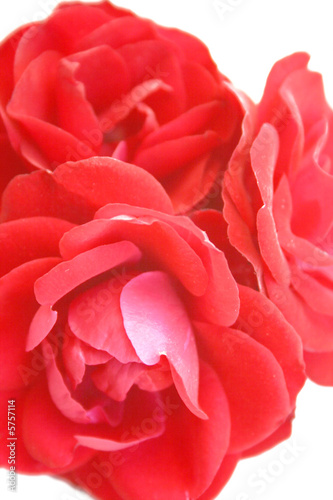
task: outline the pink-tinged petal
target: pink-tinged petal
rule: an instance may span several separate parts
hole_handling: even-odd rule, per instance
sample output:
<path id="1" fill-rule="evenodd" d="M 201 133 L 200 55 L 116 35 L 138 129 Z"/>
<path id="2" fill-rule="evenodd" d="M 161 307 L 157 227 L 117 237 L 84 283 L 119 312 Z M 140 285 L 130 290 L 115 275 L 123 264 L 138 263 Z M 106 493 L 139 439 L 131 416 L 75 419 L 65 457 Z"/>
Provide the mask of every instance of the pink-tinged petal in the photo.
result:
<path id="1" fill-rule="evenodd" d="M 328 351 L 324 352 L 317 352 L 307 351 L 305 348 L 304 353 L 304 358 L 306 365 L 307 373 L 308 377 L 316 383 L 325 386 L 333 386 L 333 350 Z"/>
<path id="2" fill-rule="evenodd" d="M 35 294 L 38 302 L 42 305 L 47 305 L 54 304 L 68 293 L 81 284 L 90 279 L 121 264 L 138 262 L 142 255 L 138 248 L 130 242 L 126 241 L 101 246 L 80 254 L 75 257 L 70 261 L 63 262 L 57 266 L 38 280 L 35 285 Z"/>
<path id="3" fill-rule="evenodd" d="M 29 262 L 20 266 L 1 278 L 0 283 L 0 321 L 1 325 L 0 346 L 0 360 L 1 366 L 0 385 L 3 390 L 13 390 L 23 387 L 27 385 L 36 378 L 41 365 L 35 366 L 33 353 L 27 353 L 25 349 L 26 341 L 31 321 L 38 307 L 33 291 L 35 280 L 48 271 L 60 261 L 56 258 L 47 258 Z"/>
<path id="4" fill-rule="evenodd" d="M 313 127 L 314 123 L 318 122 L 324 118 L 324 117 L 329 119 L 332 115 L 332 111 L 325 98 L 323 79 L 322 75 L 316 72 L 310 71 L 305 67 L 296 69 L 284 80 L 282 87 L 282 91 L 287 92 L 292 95 L 300 114 L 306 135 Z M 312 99 L 308 99 L 310 95 Z M 314 102 L 316 106 L 312 106 Z"/>
<path id="5" fill-rule="evenodd" d="M 67 324 L 64 333 L 64 341 L 62 345 L 62 360 L 66 371 L 72 385 L 74 391 L 83 380 L 86 369 L 86 365 L 89 366 L 104 364 L 111 359 L 111 355 L 104 351 L 97 350 L 81 341 L 72 334 Z"/>
<path id="6" fill-rule="evenodd" d="M 313 311 L 329 316 L 333 316 L 333 280 L 321 283 L 320 278 L 320 273 L 314 276 L 311 276 L 311 270 L 308 272 L 302 270 L 299 266 L 291 264 L 291 268 L 292 278 L 291 282 L 293 287 Z M 332 319 L 332 326 L 333 324 L 333 317 Z"/>
<path id="7" fill-rule="evenodd" d="M 75 390 L 78 384 L 82 382 L 86 369 L 86 365 L 91 366 L 107 363 L 111 359 L 111 355 L 105 351 L 97 350 L 81 341 L 76 337 L 73 336 L 73 333 L 68 329 L 65 330 L 66 340 L 62 346 L 62 359 L 67 373 Z"/>
<path id="8" fill-rule="evenodd" d="M 43 305 L 38 309 L 31 322 L 27 339 L 26 346 L 26 351 L 31 351 L 41 343 L 44 339 L 50 332 L 54 326 L 57 320 L 58 315 L 57 311 L 54 311 L 50 305 Z"/>
<path id="9" fill-rule="evenodd" d="M 153 366 L 149 366 L 141 373 L 136 381 L 137 386 L 141 389 L 147 391 L 161 391 L 170 387 L 174 383 L 169 363 L 166 357 L 162 356 L 159 363 Z"/>
<path id="10" fill-rule="evenodd" d="M 156 37 L 154 26 L 152 22 L 148 20 L 129 16 L 113 19 L 106 23 L 89 34 L 82 39 L 77 41 L 76 49 L 79 51 L 85 50 L 103 45 L 107 45 L 115 49 L 121 46 L 147 39 L 151 39 Z"/>
<path id="11" fill-rule="evenodd" d="M 28 261 L 46 257 L 55 257 L 60 256 L 59 249 L 59 241 L 65 232 L 71 229 L 73 225 L 66 221 L 58 219 L 42 217 L 22 219 L 6 223 L 0 224 L 0 274 L 1 276 L 18 266 Z"/>
<path id="12" fill-rule="evenodd" d="M 116 359 L 112 359 L 107 362 L 105 366 L 99 367 L 92 373 L 91 378 L 98 389 L 108 395 L 112 399 L 119 401 L 125 401 L 127 394 L 139 376 L 145 369 L 144 365 L 140 363 L 129 363 L 123 364 Z"/>
<path id="13" fill-rule="evenodd" d="M 215 370 L 219 376 L 227 397 L 232 422 L 229 453 L 240 453 L 250 447 L 254 446 L 274 432 L 286 419 L 291 411 L 290 398 L 282 368 L 270 350 L 239 330 L 218 327 L 202 323 L 196 323 L 198 352 L 200 357 L 206 360 Z"/>
<path id="14" fill-rule="evenodd" d="M 262 127 L 251 149 L 251 158 L 252 168 L 258 183 L 263 205 L 259 210 L 257 216 L 257 221 L 258 241 L 260 248 L 262 257 L 266 263 L 275 279 L 280 283 L 286 285 L 290 284 L 290 273 L 288 264 L 280 246 L 273 216 L 273 179 L 279 144 L 278 141 L 278 136 L 274 128 L 267 124 Z"/>
<path id="15" fill-rule="evenodd" d="M 258 107 L 258 123 L 262 123 L 266 114 L 272 109 L 274 108 L 276 97 L 279 92 L 281 86 L 286 78 L 294 71 L 305 68 L 310 58 L 308 54 L 300 52 L 286 57 L 276 63 L 273 67 L 268 77 L 263 97 Z"/>
<path id="16" fill-rule="evenodd" d="M 258 342 L 270 350 L 282 368 L 290 396 L 291 405 L 295 404 L 296 398 L 305 381 L 305 376 L 301 342 L 295 331 L 274 304 L 266 297 L 262 294 L 245 286 L 239 286 L 241 307 L 239 316 L 236 327 L 247 333 Z"/>
<path id="17" fill-rule="evenodd" d="M 121 292 L 120 303 L 125 329 L 137 354 L 144 364 L 153 365 L 159 362 L 161 355 L 165 355 L 170 363 L 175 384 L 182 399 L 191 411 L 200 418 L 205 418 L 206 416 L 199 406 L 198 399 L 199 375 L 199 364 L 195 342 L 190 320 L 172 281 L 167 274 L 159 271 L 154 271 L 141 274 L 127 283 Z"/>
<path id="18" fill-rule="evenodd" d="M 80 340 L 72 336 L 67 332 L 66 341 L 62 347 L 62 358 L 65 369 L 74 390 L 83 380 L 86 368 L 85 360 L 84 359 L 83 354 L 80 348 L 81 343 Z"/>
<path id="19" fill-rule="evenodd" d="M 87 99 L 84 84 L 76 78 L 76 74 L 78 63 L 67 58 L 61 60 L 57 69 L 57 79 L 55 91 L 55 95 L 57 115 L 57 122 L 58 126 L 79 139 L 84 143 L 87 143 L 97 154 L 103 138 L 99 123 L 91 103 Z M 79 149 L 77 153 L 80 157 L 81 150 Z"/>
<path id="20" fill-rule="evenodd" d="M 98 245 L 116 241 L 129 240 L 142 250 L 143 254 L 149 263 L 156 262 L 160 268 L 175 276 L 191 294 L 201 296 L 207 288 L 207 274 L 201 260 L 184 239 L 179 236 L 176 230 L 166 223 L 155 219 L 146 221 L 126 214 L 138 210 L 138 215 L 146 212 L 134 207 L 127 206 L 109 205 L 111 211 L 115 220 L 103 220 L 107 213 L 107 206 L 100 214 L 103 219 L 98 219 L 80 228 L 75 228 L 64 236 L 60 244 L 62 255 L 68 259 Z M 158 218 L 164 214 L 157 214 Z"/>
<path id="21" fill-rule="evenodd" d="M 189 498 L 197 498 L 209 487 L 217 473 L 228 448 L 230 428 L 230 422 L 228 404 L 222 387 L 215 373 L 206 365 L 202 363 L 200 367 L 200 404 L 205 412 L 209 416 L 208 420 L 199 419 L 184 406 L 176 391 L 172 388 L 164 392 L 163 399 L 165 407 L 164 412 L 156 411 L 154 415 L 156 419 L 164 417 L 166 428 L 164 434 L 157 438 L 140 444 L 138 448 L 133 450 L 129 449 L 123 451 L 124 462 L 115 467 L 110 481 L 120 496 L 140 500 L 145 500 L 156 497 L 160 500 L 185 500 Z M 128 481 L 128 477 L 136 477 L 135 481 Z"/>
<path id="22" fill-rule="evenodd" d="M 333 350 L 332 316 L 325 315 L 317 312 L 307 303 L 300 297 L 298 293 L 291 288 L 285 288 L 280 286 L 267 275 L 265 281 L 270 299 L 274 302 L 281 311 L 289 323 L 293 326 L 300 337 L 301 337 L 304 349 L 310 352 L 327 352 Z"/>
<path id="23" fill-rule="evenodd" d="M 199 315 L 203 315 L 208 319 L 219 324 L 233 324 L 237 317 L 239 308 L 238 288 L 229 268 L 223 252 L 217 250 L 207 237 L 188 217 L 180 216 L 176 217 L 134 207 L 126 207 L 121 211 L 121 205 L 108 205 L 97 212 L 96 217 L 115 217 L 120 213 L 125 213 L 134 218 L 142 217 L 144 222 L 155 226 L 157 235 L 157 222 L 155 218 L 161 219 L 158 224 L 166 231 L 168 225 L 168 231 L 175 241 L 171 247 L 169 242 L 165 242 L 164 248 L 169 248 L 170 254 L 175 259 L 175 249 L 174 245 L 176 241 L 183 241 L 183 258 L 187 252 L 186 265 L 187 269 L 182 269 L 185 267 L 181 260 L 178 264 L 178 268 L 169 264 L 167 269 L 171 271 L 196 298 L 190 303 L 194 310 L 196 302 L 200 303 Z M 192 267 L 198 259 L 205 269 L 206 280 L 203 279 L 201 268 L 196 264 L 196 272 Z M 188 245 L 196 255 L 196 260 L 187 250 Z M 131 239 L 142 248 L 138 241 L 133 239 L 134 230 L 131 230 Z M 152 247 L 152 236 L 149 236 L 149 243 Z M 161 244 L 161 233 L 157 241 Z M 141 229 L 150 226 L 141 225 Z M 190 268 L 189 264 L 192 260 L 193 264 Z M 146 247 L 145 254 L 150 249 Z M 207 287 L 207 273 L 209 281 Z M 158 259 L 161 261 L 162 256 Z"/>
<path id="24" fill-rule="evenodd" d="M 90 460 L 95 452 L 92 450 L 78 446 L 74 435 L 80 432 L 86 427 L 75 423 L 65 418 L 54 405 L 49 395 L 47 385 L 43 380 L 33 386 L 26 396 L 22 410 L 23 418 L 22 432 L 21 437 L 25 445 L 28 452 L 34 459 L 52 469 L 56 472 L 74 469 Z"/>
<path id="25" fill-rule="evenodd" d="M 123 363 L 140 361 L 125 331 L 120 306 L 120 294 L 123 286 L 130 278 L 130 276 L 115 272 L 115 277 L 107 281 L 101 283 L 85 291 L 79 295 L 71 302 L 68 313 L 68 323 L 75 336 L 93 348 L 104 351 L 118 360 Z"/>
<path id="26" fill-rule="evenodd" d="M 57 50 L 64 54 L 70 53 L 75 47 L 77 40 L 85 36 L 103 24 L 109 21 L 109 16 L 103 10 L 90 5 L 71 4 L 67 9 L 57 9 L 47 20 L 40 24 L 35 24 L 26 32 L 26 36 L 22 37 L 17 49 L 15 57 L 15 80 L 17 81 L 25 70 L 27 66 L 41 54 L 49 50 Z"/>
<path id="27" fill-rule="evenodd" d="M 103 110 L 114 100 L 126 93 L 129 89 L 129 75 L 125 63 L 117 51 L 103 43 L 103 44 L 81 52 L 76 53 L 68 57 L 69 62 L 73 62 L 76 67 L 75 78 L 84 84 L 86 98 L 91 104 L 96 112 Z"/>
<path id="28" fill-rule="evenodd" d="M 307 263 L 311 266 L 317 267 L 321 267 L 333 265 L 333 256 L 323 250 L 308 240 L 295 234 L 291 228 L 291 221 L 293 210 L 293 204 L 289 184 L 287 178 L 283 175 L 276 190 L 274 198 L 274 216 L 278 233 L 279 241 L 282 247 L 287 253 L 292 255 L 298 259 Z"/>
<path id="29" fill-rule="evenodd" d="M 167 141 L 147 149 L 144 149 L 135 156 L 134 162 L 160 179 L 180 168 L 188 163 L 212 150 L 221 144 L 221 140 L 216 132 L 208 131 L 201 135 L 196 135 Z"/>
<path id="30" fill-rule="evenodd" d="M 333 210 L 331 200 L 331 195 L 333 191 L 333 176 L 326 172 L 318 163 L 318 159 L 314 158 L 310 167 L 301 171 L 292 186 L 292 197 L 294 201 L 293 205 L 292 226 L 299 236 L 309 239 L 313 242 L 325 236 L 332 224 L 333 216 Z"/>
<path id="31" fill-rule="evenodd" d="M 235 454 L 233 455 L 227 454 L 224 458 L 221 465 L 219 470 L 214 478 L 213 482 L 203 494 L 197 500 L 210 500 L 214 498 L 217 498 L 221 491 L 229 480 L 235 469 L 237 464 L 241 457 Z"/>
<path id="32" fill-rule="evenodd" d="M 46 369 L 48 386 L 50 395 L 53 402 L 58 409 L 67 419 L 80 424 L 88 424 L 93 422 L 93 419 L 89 417 L 89 415 L 82 405 L 73 398 L 70 391 L 66 385 L 63 377 L 57 365 L 56 361 L 55 354 L 51 345 L 46 339 L 42 345 L 42 349 L 44 357 L 47 361 L 47 365 Z"/>

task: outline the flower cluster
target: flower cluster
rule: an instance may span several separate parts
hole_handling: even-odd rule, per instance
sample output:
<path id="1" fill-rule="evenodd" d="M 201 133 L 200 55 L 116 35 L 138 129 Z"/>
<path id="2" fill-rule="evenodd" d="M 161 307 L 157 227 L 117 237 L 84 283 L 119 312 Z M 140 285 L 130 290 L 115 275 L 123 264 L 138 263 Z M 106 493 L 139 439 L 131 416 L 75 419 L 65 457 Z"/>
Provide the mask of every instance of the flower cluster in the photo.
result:
<path id="1" fill-rule="evenodd" d="M 255 105 L 220 73 L 203 43 L 190 34 L 161 26 L 105 1 L 96 4 L 72 2 L 59 5 L 48 19 L 22 27 L 0 44 L 0 241 L 0 378 L 1 408 L 10 398 L 20 409 L 16 420 L 17 472 L 57 476 L 102 500 L 212 500 L 219 494 L 240 459 L 265 451 L 290 436 L 297 398 L 307 375 L 322 385 L 333 385 L 333 283 L 332 138 L 333 114 L 325 100 L 320 75 L 307 70 L 308 55 L 299 52 L 275 64 L 260 103 Z M 8 467 L 6 453 L 0 449 L 0 466 Z M 0 413 L 1 431 L 6 427 L 4 408 Z"/>

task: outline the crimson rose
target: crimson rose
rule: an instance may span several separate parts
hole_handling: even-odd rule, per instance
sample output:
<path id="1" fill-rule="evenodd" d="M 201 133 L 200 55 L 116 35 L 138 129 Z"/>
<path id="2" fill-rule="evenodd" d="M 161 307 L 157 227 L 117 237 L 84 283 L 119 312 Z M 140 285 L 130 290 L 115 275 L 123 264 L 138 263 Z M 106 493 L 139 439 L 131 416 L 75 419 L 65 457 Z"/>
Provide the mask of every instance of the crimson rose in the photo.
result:
<path id="1" fill-rule="evenodd" d="M 17 424 L 17 472 L 53 474 L 70 481 L 102 499 L 213 499 L 220 491 L 239 459 L 272 446 L 289 434 L 297 395 L 304 382 L 301 342 L 295 332 L 275 306 L 262 294 L 245 286 L 237 286 L 224 255 L 187 216 L 174 216 L 170 199 L 157 181 L 143 169 L 114 159 L 98 157 L 58 166 L 54 172 L 40 171 L 15 177 L 4 192 L 0 228 L 1 247 L 0 322 L 1 403 L 14 398 L 19 409 Z M 0 458 L 4 467 L 7 460 L 2 446 Z"/>
<path id="2" fill-rule="evenodd" d="M 298 53 L 277 62 L 269 76 L 263 97 L 256 110 L 250 109 L 244 121 L 242 138 L 232 157 L 229 167 L 224 179 L 224 215 L 229 224 L 229 237 L 231 242 L 252 264 L 257 276 L 257 285 L 280 309 L 302 338 L 308 376 L 322 385 L 333 385 L 333 206 L 332 202 L 333 184 L 333 113 L 325 99 L 321 75 L 307 70 L 308 54 Z"/>
<path id="3" fill-rule="evenodd" d="M 193 36 L 176 29 L 164 28 L 105 1 L 95 4 L 73 2 L 61 4 L 47 20 L 23 27 L 9 37 L 0 47 L 0 123 L 0 141 L 3 127 L 15 159 L 1 164 L 0 187 L 19 171 L 38 169 L 54 170 L 57 165 L 98 155 L 109 156 L 139 165 L 158 178 L 169 194 L 177 212 L 185 212 L 205 197 L 221 174 L 239 138 L 242 112 L 239 102 L 228 80 L 219 73 L 205 45 Z M 0 160 L 3 155 L 0 142 Z"/>

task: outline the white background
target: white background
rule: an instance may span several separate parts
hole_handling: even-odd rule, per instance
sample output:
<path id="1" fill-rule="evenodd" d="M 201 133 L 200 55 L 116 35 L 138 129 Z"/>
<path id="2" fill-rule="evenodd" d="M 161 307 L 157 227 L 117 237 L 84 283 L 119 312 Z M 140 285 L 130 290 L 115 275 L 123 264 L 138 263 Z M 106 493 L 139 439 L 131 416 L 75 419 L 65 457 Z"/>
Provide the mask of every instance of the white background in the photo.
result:
<path id="1" fill-rule="evenodd" d="M 177 27 L 195 34 L 205 42 L 222 72 L 255 101 L 260 99 L 268 72 L 275 61 L 293 52 L 300 50 L 309 52 L 311 56 L 310 68 L 322 73 L 329 102 L 333 104 L 333 33 L 332 28 L 333 10 L 331 0 L 168 0 L 117 0 L 117 5 L 132 9 L 138 14 L 152 19 L 161 24 Z M 292 438 L 266 453 L 240 463 L 230 481 L 218 498 L 222 500 L 314 500 L 333 500 L 333 388 L 322 388 L 308 381 L 298 399 L 297 411 Z M 89 498 L 61 482 L 45 477 L 18 476 L 16 493 L 7 492 L 6 478 L 7 474 L 3 469 L 0 473 L 0 498 L 12 500 L 81 500 Z M 11 0 L 0 4 L 0 35 L 1 39 L 21 24 L 46 17 L 58 2 L 54 0 Z M 285 464 L 287 455 L 289 464 Z"/>

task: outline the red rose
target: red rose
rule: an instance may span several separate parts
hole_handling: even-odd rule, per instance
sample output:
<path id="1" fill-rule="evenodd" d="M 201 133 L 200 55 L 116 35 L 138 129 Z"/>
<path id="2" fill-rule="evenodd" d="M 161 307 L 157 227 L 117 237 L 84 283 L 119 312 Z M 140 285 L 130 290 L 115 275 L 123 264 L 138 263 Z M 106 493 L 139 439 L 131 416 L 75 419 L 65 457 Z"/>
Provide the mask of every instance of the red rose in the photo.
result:
<path id="1" fill-rule="evenodd" d="M 0 47 L 0 111 L 10 142 L 20 160 L 24 160 L 27 169 L 53 169 L 59 164 L 98 155 L 109 156 L 139 165 L 158 178 L 169 194 L 177 211 L 185 212 L 205 197 L 224 168 L 239 138 L 242 111 L 237 98 L 228 80 L 219 73 L 205 45 L 193 36 L 175 29 L 164 28 L 105 1 L 97 4 L 64 3 L 45 21 L 25 26 L 9 37 Z M 11 176 L 12 164 L 4 164 L 1 175 Z"/>
<path id="2" fill-rule="evenodd" d="M 92 158 L 80 162 L 61 165 L 54 172 L 40 171 L 14 178 L 4 193 L 0 227 L 1 245 L 0 322 L 1 402 L 16 398 L 19 418 L 16 429 L 18 472 L 53 474 L 75 483 L 100 499 L 213 499 L 220 491 L 239 459 L 272 446 L 289 434 L 296 396 L 304 382 L 301 342 L 293 329 L 274 305 L 260 293 L 245 286 L 238 287 L 230 272 L 225 256 L 188 217 L 173 215 L 170 199 L 156 180 L 142 169 L 110 158 Z M 1 464 L 5 466 L 7 458 L 1 455 Z"/>
<path id="3" fill-rule="evenodd" d="M 308 376 L 322 385 L 333 385 L 333 178 L 332 174 L 333 114 L 325 99 L 321 75 L 307 70 L 308 54 L 297 53 L 277 63 L 269 76 L 263 98 L 254 113 L 251 109 L 244 121 L 243 136 L 230 162 L 224 185 L 225 217 L 229 223 L 229 235 L 231 243 L 252 263 L 257 275 L 258 286 L 280 309 L 302 338 Z"/>

